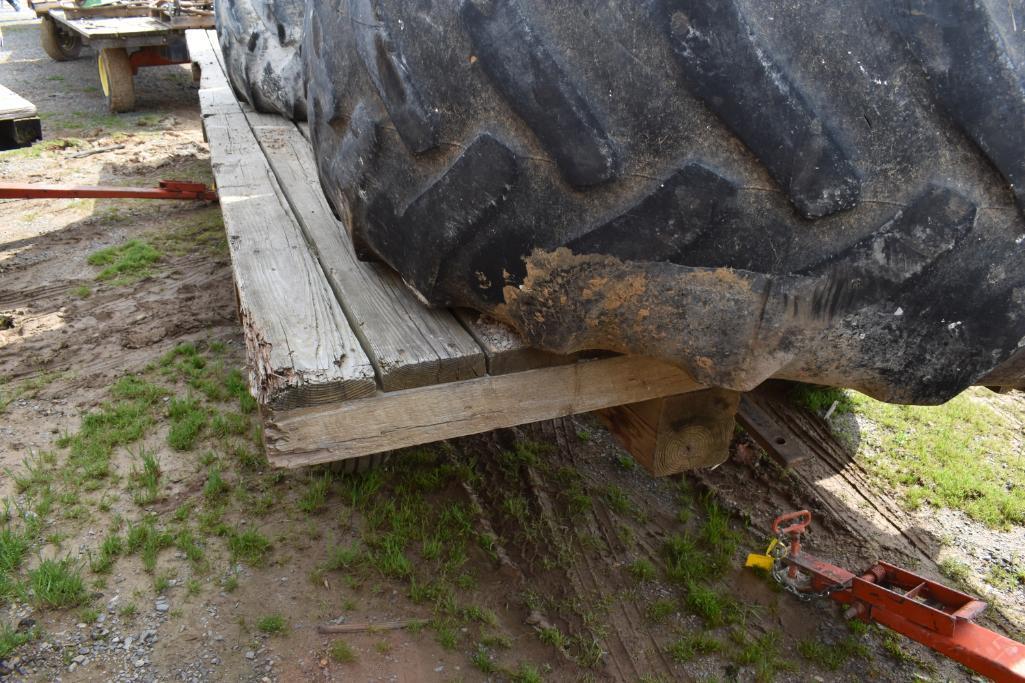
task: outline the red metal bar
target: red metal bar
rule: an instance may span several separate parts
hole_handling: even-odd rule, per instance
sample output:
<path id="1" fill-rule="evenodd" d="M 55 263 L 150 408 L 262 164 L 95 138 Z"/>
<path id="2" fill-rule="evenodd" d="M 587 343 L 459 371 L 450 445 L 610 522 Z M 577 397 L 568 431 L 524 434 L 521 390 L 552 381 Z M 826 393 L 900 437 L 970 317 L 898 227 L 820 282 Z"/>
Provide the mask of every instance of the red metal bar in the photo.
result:
<path id="1" fill-rule="evenodd" d="M 46 184 L 0 183 L 0 199 L 78 198 L 119 198 L 217 201 L 218 197 L 216 191 L 201 183 L 160 180 L 158 188 L 145 188 L 98 186 L 81 186 Z"/>
<path id="2" fill-rule="evenodd" d="M 161 66 L 179 64 L 188 62 L 177 61 L 168 59 L 160 48 L 155 46 L 146 46 L 131 53 L 129 57 L 129 62 L 132 68 L 133 74 L 137 74 L 139 68 L 151 66 Z"/>
<path id="3" fill-rule="evenodd" d="M 792 550 L 784 559 L 791 578 L 802 572 L 810 578 L 809 592 L 820 592 L 830 588 L 829 597 L 839 603 L 851 605 L 845 615 L 880 623 L 1000 683 L 1025 683 L 1025 646 L 970 621 L 986 608 L 986 603 L 974 597 L 930 580 L 889 563 L 879 562 L 860 576 L 801 551 L 799 537 L 810 522 L 810 514 L 802 511 L 782 516 L 773 523 L 773 532 L 789 534 Z M 796 524 L 780 529 L 783 522 L 798 520 Z"/>
<path id="4" fill-rule="evenodd" d="M 883 609 L 872 609 L 869 618 L 934 650 L 999 683 L 1022 683 L 1025 679 L 1025 646 L 968 620 L 958 620 L 952 635 L 943 635 L 917 624 L 895 612 Z"/>

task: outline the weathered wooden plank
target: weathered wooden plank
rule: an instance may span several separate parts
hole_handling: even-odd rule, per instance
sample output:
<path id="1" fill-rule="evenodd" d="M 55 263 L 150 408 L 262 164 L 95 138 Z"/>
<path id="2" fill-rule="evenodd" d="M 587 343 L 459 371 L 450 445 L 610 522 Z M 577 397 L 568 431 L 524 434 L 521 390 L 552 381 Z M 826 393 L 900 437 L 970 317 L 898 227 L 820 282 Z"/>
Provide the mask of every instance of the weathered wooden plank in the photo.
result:
<path id="1" fill-rule="evenodd" d="M 348 317 L 378 373 L 379 381 L 385 392 L 482 376 L 486 373 L 484 352 L 448 310 L 425 307 L 393 271 L 382 265 L 359 261 L 343 226 L 334 216 L 317 182 L 316 163 L 309 143 L 295 126 L 278 116 L 248 112 L 247 116 L 261 147 Z"/>
<path id="2" fill-rule="evenodd" d="M 205 124 L 230 250 L 242 321 L 251 365 L 252 389 L 261 404 L 279 409 L 311 405 L 367 396 L 376 390 L 372 366 L 349 325 L 315 258 L 309 251 L 301 231 L 242 113 L 238 112 L 206 117 Z"/>
<path id="3" fill-rule="evenodd" d="M 227 80 L 224 74 L 220 53 L 215 31 L 205 30 L 185 30 L 186 43 L 191 61 L 200 67 L 200 88 L 205 89 L 219 88 L 227 85 Z"/>
<path id="4" fill-rule="evenodd" d="M 486 354 L 488 373 L 492 375 L 506 374 L 525 370 L 573 363 L 579 359 L 580 354 L 558 354 L 544 351 L 527 345 L 513 329 L 479 312 L 468 309 L 458 309 L 454 312 Z"/>
<path id="5" fill-rule="evenodd" d="M 30 102 L 2 85 L 0 85 L 0 120 L 8 120 L 21 119 L 35 117 L 37 114 L 37 108 Z"/>
<path id="6" fill-rule="evenodd" d="M 655 360 L 634 356 L 620 356 L 566 365 L 391 392 L 381 392 L 370 398 L 329 406 L 274 412 L 265 418 L 265 441 L 269 460 L 277 466 L 296 467 L 367 455 L 379 452 L 630 403 L 634 403 L 666 395 L 681 394 L 703 388 L 680 369 Z"/>
<path id="7" fill-rule="evenodd" d="M 227 81 L 227 69 L 224 60 L 223 54 L 220 48 L 219 41 L 215 30 L 211 30 L 205 31 L 213 55 L 220 68 L 222 73 Z M 214 75 L 215 79 L 218 76 Z"/>

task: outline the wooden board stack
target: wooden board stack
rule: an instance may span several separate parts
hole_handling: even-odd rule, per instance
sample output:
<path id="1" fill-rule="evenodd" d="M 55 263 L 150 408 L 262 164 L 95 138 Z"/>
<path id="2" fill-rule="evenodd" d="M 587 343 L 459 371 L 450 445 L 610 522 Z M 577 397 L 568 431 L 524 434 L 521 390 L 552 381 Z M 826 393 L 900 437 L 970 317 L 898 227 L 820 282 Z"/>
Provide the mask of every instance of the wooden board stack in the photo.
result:
<path id="1" fill-rule="evenodd" d="M 40 120 L 35 106 L 30 102 L 0 84 L 0 150 L 4 150 L 27 146 L 42 137 Z"/>
<path id="2" fill-rule="evenodd" d="M 321 193 L 312 148 L 302 128 L 278 116 L 259 113 L 238 101 L 228 83 L 215 33 L 211 31 L 187 31 L 189 52 L 201 75 L 200 102 L 230 248 L 240 314 L 247 345 L 252 390 L 261 405 L 268 457 L 275 465 L 293 467 L 363 456 L 413 445 L 697 390 L 701 387 L 679 369 L 644 357 L 620 356 L 587 359 L 549 354 L 527 347 L 512 331 L 467 312 L 432 309 L 422 305 L 390 269 L 357 259 L 342 224 L 336 220 Z"/>

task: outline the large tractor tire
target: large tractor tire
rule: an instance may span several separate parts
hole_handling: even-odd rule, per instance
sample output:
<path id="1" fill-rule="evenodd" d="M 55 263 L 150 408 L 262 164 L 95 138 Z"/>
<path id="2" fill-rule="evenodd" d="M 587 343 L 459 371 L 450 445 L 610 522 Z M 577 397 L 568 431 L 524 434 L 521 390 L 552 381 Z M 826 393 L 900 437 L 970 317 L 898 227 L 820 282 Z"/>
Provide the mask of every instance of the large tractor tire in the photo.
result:
<path id="1" fill-rule="evenodd" d="M 973 383 L 1014 384 L 1025 353 L 1025 33 L 1012 29 L 1025 23 L 1021 5 L 975 0 L 644 0 L 566 0 L 308 0 L 302 51 L 311 136 L 325 193 L 362 253 L 388 263 L 430 303 L 484 310 L 517 327 L 532 344 L 556 352 L 603 349 L 650 355 L 679 365 L 704 384 L 747 391 L 771 376 L 854 388 L 891 402 L 941 403 Z"/>
<path id="2" fill-rule="evenodd" d="M 43 16 L 40 25 L 40 34 L 41 46 L 49 57 L 56 61 L 68 61 L 77 58 L 80 54 L 82 47 L 81 37 L 77 34 L 59 27 L 55 21 L 48 16 Z"/>
<path id="3" fill-rule="evenodd" d="M 305 119 L 305 89 L 302 79 L 302 68 L 300 51 L 303 26 L 303 0 L 219 0 L 215 4 L 215 15 L 220 43 L 230 82 L 237 95 L 259 110 L 281 114 L 289 119 L 300 120 Z"/>

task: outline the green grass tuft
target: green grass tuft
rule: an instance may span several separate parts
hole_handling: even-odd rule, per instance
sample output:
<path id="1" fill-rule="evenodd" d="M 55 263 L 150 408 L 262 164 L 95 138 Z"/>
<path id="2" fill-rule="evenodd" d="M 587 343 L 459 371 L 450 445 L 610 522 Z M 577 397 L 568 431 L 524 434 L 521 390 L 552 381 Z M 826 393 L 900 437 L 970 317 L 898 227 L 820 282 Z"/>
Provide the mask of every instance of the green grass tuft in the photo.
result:
<path id="1" fill-rule="evenodd" d="M 60 608 L 78 606 L 85 602 L 87 598 L 84 580 L 81 575 L 79 565 L 67 557 L 60 560 L 47 559 L 41 562 L 38 567 L 28 572 L 28 585 L 36 602 L 46 606 Z"/>
<path id="2" fill-rule="evenodd" d="M 356 659 L 356 655 L 349 644 L 342 640 L 337 640 L 332 643 L 329 651 L 332 660 L 339 663 L 353 663 Z"/>
<path id="3" fill-rule="evenodd" d="M 253 566 L 261 566 L 266 560 L 266 556 L 271 548 L 271 541 L 255 530 L 236 531 L 229 535 L 228 544 L 231 554 L 234 559 L 243 561 Z"/>
<path id="4" fill-rule="evenodd" d="M 311 514 L 319 510 L 324 506 L 332 481 L 331 475 L 329 471 L 324 471 L 321 475 L 312 477 L 305 491 L 299 499 L 297 504 L 300 510 L 308 514 Z"/>
<path id="5" fill-rule="evenodd" d="M 0 660 L 6 659 L 10 655 L 19 647 L 28 642 L 34 637 L 34 630 L 24 631 L 20 631 L 16 630 L 7 624 L 0 624 Z"/>
<path id="6" fill-rule="evenodd" d="M 848 661 L 854 657 L 866 659 L 870 657 L 870 653 L 866 645 L 862 643 L 855 636 L 848 636 L 841 641 L 827 644 L 816 640 L 803 640 L 799 642 L 797 648 L 800 654 L 807 660 L 816 664 L 821 667 L 832 671 L 836 671 L 843 667 Z"/>
<path id="7" fill-rule="evenodd" d="M 257 623 L 257 628 L 262 632 L 269 634 L 283 634 L 287 629 L 287 624 L 283 616 L 279 614 L 272 614 L 260 618 Z"/>
<path id="8" fill-rule="evenodd" d="M 145 241 L 137 240 L 131 240 L 123 244 L 102 249 L 90 255 L 86 261 L 91 265 L 103 268 L 96 276 L 96 280 L 109 281 L 116 285 L 130 284 L 151 275 L 151 266 L 161 258 L 161 253 Z"/>
<path id="9" fill-rule="evenodd" d="M 703 585 L 692 582 L 687 585 L 686 605 L 690 611 L 700 617 L 711 627 L 717 627 L 737 621 L 741 614 L 740 605 L 730 596 Z"/>
<path id="10" fill-rule="evenodd" d="M 141 439 L 152 422 L 147 403 L 140 400 L 129 400 L 103 404 L 100 409 L 86 414 L 77 433 L 62 437 L 57 442 L 59 446 L 68 448 L 70 452 L 67 464 L 70 474 L 81 480 L 102 479 L 109 474 L 111 454 L 116 447 L 130 444 Z"/>
<path id="11" fill-rule="evenodd" d="M 90 570 L 95 573 L 100 574 L 109 572 L 117 558 L 121 555 L 124 550 L 124 543 L 122 538 L 117 532 L 111 532 L 104 540 L 101 544 L 98 555 L 95 557 L 90 556 Z"/>
<path id="12" fill-rule="evenodd" d="M 129 525 L 125 544 L 127 552 L 131 553 L 140 552 L 144 568 L 147 572 L 152 573 L 155 569 L 159 551 L 172 545 L 174 541 L 173 535 L 165 530 L 157 528 L 151 516 L 135 524 Z"/>
<path id="13" fill-rule="evenodd" d="M 741 666 L 754 667 L 755 680 L 766 683 L 775 679 L 777 674 L 784 671 L 793 671 L 795 667 L 791 662 L 782 658 L 780 648 L 780 635 L 778 631 L 769 631 L 755 638 L 749 636 L 741 630 L 735 630 L 730 633 L 732 639 L 738 648 L 733 656 L 734 661 Z"/>
<path id="14" fill-rule="evenodd" d="M 145 451 L 141 453 L 142 469 L 133 468 L 131 477 L 136 487 L 134 494 L 134 499 L 137 504 L 144 507 L 150 505 L 158 499 L 161 472 L 159 462 L 154 454 Z"/>
<path id="15" fill-rule="evenodd" d="M 795 383 L 788 394 L 791 401 L 821 416 L 832 407 L 833 403 L 837 402 L 837 407 L 834 411 L 834 416 L 852 412 L 854 404 L 849 393 L 843 389 L 832 387 Z"/>
<path id="16" fill-rule="evenodd" d="M 539 670 L 535 667 L 526 663 L 520 663 L 517 669 L 508 673 L 510 680 L 514 683 L 543 683 L 543 678 Z"/>
<path id="17" fill-rule="evenodd" d="M 690 633 L 674 641 L 667 648 L 667 652 L 676 662 L 683 663 L 688 662 L 698 656 L 722 652 L 726 646 L 722 641 L 706 633 Z"/>
<path id="18" fill-rule="evenodd" d="M 224 495 L 230 491 L 230 486 L 223 480 L 220 468 L 216 465 L 212 465 L 208 470 L 207 479 L 203 488 L 203 496 L 210 502 L 216 502 L 224 497 Z"/>
<path id="19" fill-rule="evenodd" d="M 17 569 L 21 564 L 30 544 L 30 540 L 24 533 L 15 531 L 9 527 L 0 530 L 0 574 L 7 573 Z"/>
<path id="20" fill-rule="evenodd" d="M 650 603 L 646 611 L 646 615 L 651 622 L 661 623 L 677 611 L 677 607 L 674 601 L 667 599 L 659 599 Z"/>
<path id="21" fill-rule="evenodd" d="M 334 547 L 329 550 L 328 557 L 323 569 L 330 570 L 345 570 L 353 568 L 365 558 L 363 552 L 358 546 L 354 545 L 349 547 Z"/>
<path id="22" fill-rule="evenodd" d="M 122 377 L 111 387 L 111 393 L 114 398 L 130 400 L 139 400 L 149 404 L 155 404 L 171 392 L 166 388 L 139 378 L 138 376 L 129 374 Z"/>
<path id="23" fill-rule="evenodd" d="M 498 672 L 499 668 L 485 647 L 479 644 L 477 648 L 471 656 L 471 661 L 478 670 L 487 675 L 493 674 Z"/>
<path id="24" fill-rule="evenodd" d="M 183 399 L 172 399 L 169 405 L 168 413 L 171 423 L 167 439 L 169 445 L 176 450 L 183 451 L 192 450 L 207 422 L 207 413 L 197 400 L 191 397 Z"/>
<path id="25" fill-rule="evenodd" d="M 643 558 L 636 560 L 627 566 L 627 570 L 639 581 L 653 581 L 657 576 L 657 572 L 655 567 L 651 562 Z"/>

